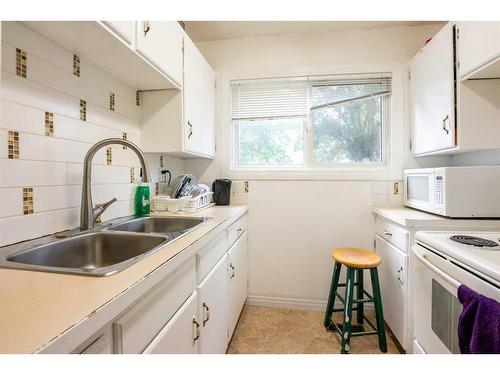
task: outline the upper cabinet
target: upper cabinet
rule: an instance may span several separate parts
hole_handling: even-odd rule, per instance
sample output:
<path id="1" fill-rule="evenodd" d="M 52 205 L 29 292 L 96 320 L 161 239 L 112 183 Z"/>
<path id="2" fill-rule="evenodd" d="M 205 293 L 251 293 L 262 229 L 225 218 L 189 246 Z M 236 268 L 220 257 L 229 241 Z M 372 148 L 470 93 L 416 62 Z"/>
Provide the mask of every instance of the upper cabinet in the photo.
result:
<path id="1" fill-rule="evenodd" d="M 183 51 L 182 53 L 184 32 L 178 22 L 174 21 L 139 21 L 137 26 L 136 45 L 136 50 L 149 61 L 178 84 L 182 86 L 183 62 Z"/>
<path id="2" fill-rule="evenodd" d="M 129 45 L 133 45 L 135 43 L 135 39 L 136 21 L 103 21 L 104 26 L 105 25 L 120 38 Z"/>
<path id="3" fill-rule="evenodd" d="M 500 22 L 496 21 L 487 22 L 471 21 L 457 22 L 457 47 L 459 66 L 459 75 L 460 79 L 500 78 Z"/>
<path id="4" fill-rule="evenodd" d="M 458 32 L 457 26 L 453 23 L 448 23 L 412 58 L 410 65 L 411 114 L 411 146 L 413 155 L 418 156 L 437 154 L 447 154 L 496 148 L 500 148 L 500 81 L 491 79 L 459 80 L 457 50 L 467 48 L 459 45 Z"/>
<path id="5" fill-rule="evenodd" d="M 214 128 L 215 116 L 215 76 L 214 71 L 186 34 L 184 40 L 184 77 L 182 83 L 182 91 L 173 90 L 145 91 L 141 93 L 141 114 L 142 118 L 141 139 L 142 149 L 146 152 L 161 152 L 184 158 L 213 158 L 215 154 L 215 132 Z"/>

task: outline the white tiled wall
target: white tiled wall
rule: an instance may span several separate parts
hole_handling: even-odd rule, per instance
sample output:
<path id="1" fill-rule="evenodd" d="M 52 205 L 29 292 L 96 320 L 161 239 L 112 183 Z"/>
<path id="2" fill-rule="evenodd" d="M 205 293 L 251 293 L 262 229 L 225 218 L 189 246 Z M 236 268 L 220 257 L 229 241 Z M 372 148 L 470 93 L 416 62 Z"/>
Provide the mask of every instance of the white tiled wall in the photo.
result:
<path id="1" fill-rule="evenodd" d="M 112 137 L 122 138 L 125 131 L 128 140 L 140 144 L 140 107 L 136 105 L 136 91 L 80 57 L 80 77 L 73 75 L 73 53 L 64 49 L 20 24 L 12 22 L 2 22 L 1 84 L 0 119 L 0 246 L 79 226 L 79 212 L 83 168 L 82 161 L 90 145 L 102 139 Z M 131 214 L 133 209 L 133 196 L 136 184 L 131 183 L 130 169 L 135 167 L 135 178 L 140 178 L 139 162 L 133 152 L 117 145 L 112 147 L 112 165 L 107 165 L 106 148 L 96 154 L 92 171 L 93 193 L 94 203 L 104 202 L 114 197 L 118 199 L 103 215 L 102 220 Z M 171 169 L 174 176 L 183 172 L 183 160 L 157 154 L 147 155 L 153 181 L 158 181 L 161 156 L 165 168 Z M 19 159 L 8 159 L 7 136 L 9 130 L 19 132 Z M 27 77 L 23 78 L 16 75 L 16 47 L 27 52 Z M 33 187 L 33 214 L 23 214 L 23 188 Z M 45 136 L 45 111 L 54 113 L 54 136 Z M 87 105 L 86 121 L 80 121 L 80 99 L 85 100 Z M 115 93 L 115 112 L 109 109 L 110 93 Z"/>

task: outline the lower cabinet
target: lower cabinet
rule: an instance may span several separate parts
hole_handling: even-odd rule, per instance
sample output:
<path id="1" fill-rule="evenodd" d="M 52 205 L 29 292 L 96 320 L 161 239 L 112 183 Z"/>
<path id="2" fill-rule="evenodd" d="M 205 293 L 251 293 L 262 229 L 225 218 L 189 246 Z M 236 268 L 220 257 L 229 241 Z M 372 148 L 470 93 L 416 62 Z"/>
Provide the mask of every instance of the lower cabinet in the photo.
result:
<path id="1" fill-rule="evenodd" d="M 247 296 L 248 271 L 247 250 L 247 234 L 246 230 L 232 246 L 227 253 L 229 278 L 228 287 L 229 304 L 228 305 L 228 338 L 232 337 L 235 328 Z"/>
<path id="2" fill-rule="evenodd" d="M 198 304 L 199 318 L 200 316 L 201 335 L 199 341 L 199 353 L 208 354 L 225 354 L 228 342 L 227 324 L 228 310 L 228 286 L 227 263 L 226 256 L 223 256 L 214 268 L 201 283 L 198 289 L 199 300 Z"/>
<path id="3" fill-rule="evenodd" d="M 198 295 L 195 291 L 176 313 L 144 351 L 145 354 L 196 354 L 198 350 L 197 345 L 200 338 L 200 324 L 197 319 L 198 299 Z"/>
<path id="4" fill-rule="evenodd" d="M 406 342 L 407 329 L 406 325 L 407 303 L 408 284 L 407 279 L 408 259 L 408 255 L 404 253 L 384 239 L 376 234 L 376 251 L 382 259 L 382 263 L 378 267 L 380 285 L 382 297 L 384 318 L 399 342 L 404 346 Z"/>

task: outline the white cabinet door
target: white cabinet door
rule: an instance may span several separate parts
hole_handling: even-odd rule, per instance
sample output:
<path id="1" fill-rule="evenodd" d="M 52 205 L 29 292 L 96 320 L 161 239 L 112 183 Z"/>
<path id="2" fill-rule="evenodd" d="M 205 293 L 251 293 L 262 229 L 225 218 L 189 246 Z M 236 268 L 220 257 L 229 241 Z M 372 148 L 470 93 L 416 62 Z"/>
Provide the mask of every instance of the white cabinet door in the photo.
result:
<path id="1" fill-rule="evenodd" d="M 406 334 L 407 295 L 408 287 L 407 278 L 408 256 L 376 234 L 376 251 L 382 259 L 382 263 L 378 267 L 380 286 L 382 298 L 384 318 L 401 345 L 406 349 Z"/>
<path id="2" fill-rule="evenodd" d="M 136 21 L 102 21 L 108 27 L 118 36 L 128 44 L 132 45 L 134 40 L 135 33 Z"/>
<path id="3" fill-rule="evenodd" d="M 214 71 L 190 39 L 186 35 L 184 43 L 184 82 L 183 86 L 184 104 L 184 143 L 186 151 L 188 151 L 206 156 L 214 156 L 215 140 L 215 76 Z"/>
<path id="4" fill-rule="evenodd" d="M 412 154 L 422 154 L 456 147 L 455 102 L 454 37 L 454 26 L 449 22 L 411 61 L 411 106 L 412 128 Z"/>
<path id="5" fill-rule="evenodd" d="M 460 77 L 462 78 L 477 70 L 485 67 L 489 64 L 500 58 L 500 21 L 494 21 L 487 22 L 481 21 L 466 21 L 457 23 L 458 32 L 457 47 Z M 476 78 L 500 78 L 500 68 L 496 68 L 494 76 L 486 76 L 482 77 L 480 72 Z"/>
<path id="6" fill-rule="evenodd" d="M 137 35 L 136 48 L 139 53 L 178 84 L 182 86 L 182 81 L 183 65 L 182 67 L 183 57 L 182 50 L 184 33 L 180 25 L 175 21 L 139 21 L 137 27 Z"/>
<path id="7" fill-rule="evenodd" d="M 197 342 L 200 336 L 200 330 L 197 326 L 198 322 L 197 317 L 198 297 L 195 291 L 176 313 L 145 350 L 145 354 L 197 354 Z"/>
<path id="8" fill-rule="evenodd" d="M 248 293 L 247 286 L 248 271 L 247 248 L 247 232 L 245 231 L 229 250 L 227 255 L 228 259 L 228 272 L 229 281 L 228 285 L 229 307 L 229 313 L 228 328 L 229 330 L 228 339 L 231 338 L 237 323 Z"/>
<path id="9" fill-rule="evenodd" d="M 199 296 L 199 313 L 201 328 L 201 335 L 199 341 L 199 352 L 203 354 L 225 354 L 228 342 L 227 335 L 228 296 L 227 285 L 228 285 L 227 274 L 227 262 L 224 255 L 217 264 L 200 285 L 198 292 Z"/>

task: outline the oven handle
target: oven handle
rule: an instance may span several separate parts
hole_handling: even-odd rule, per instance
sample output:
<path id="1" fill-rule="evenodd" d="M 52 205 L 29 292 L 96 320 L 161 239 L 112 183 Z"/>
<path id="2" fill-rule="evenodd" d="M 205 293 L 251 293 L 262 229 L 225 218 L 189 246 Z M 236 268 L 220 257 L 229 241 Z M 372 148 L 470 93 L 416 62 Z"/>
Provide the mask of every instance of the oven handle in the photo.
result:
<path id="1" fill-rule="evenodd" d="M 413 251 L 416 256 L 422 263 L 449 283 L 455 288 L 458 289 L 461 284 L 461 283 L 456 280 L 440 269 L 431 262 L 422 251 L 419 250 L 418 245 L 413 247 Z"/>

